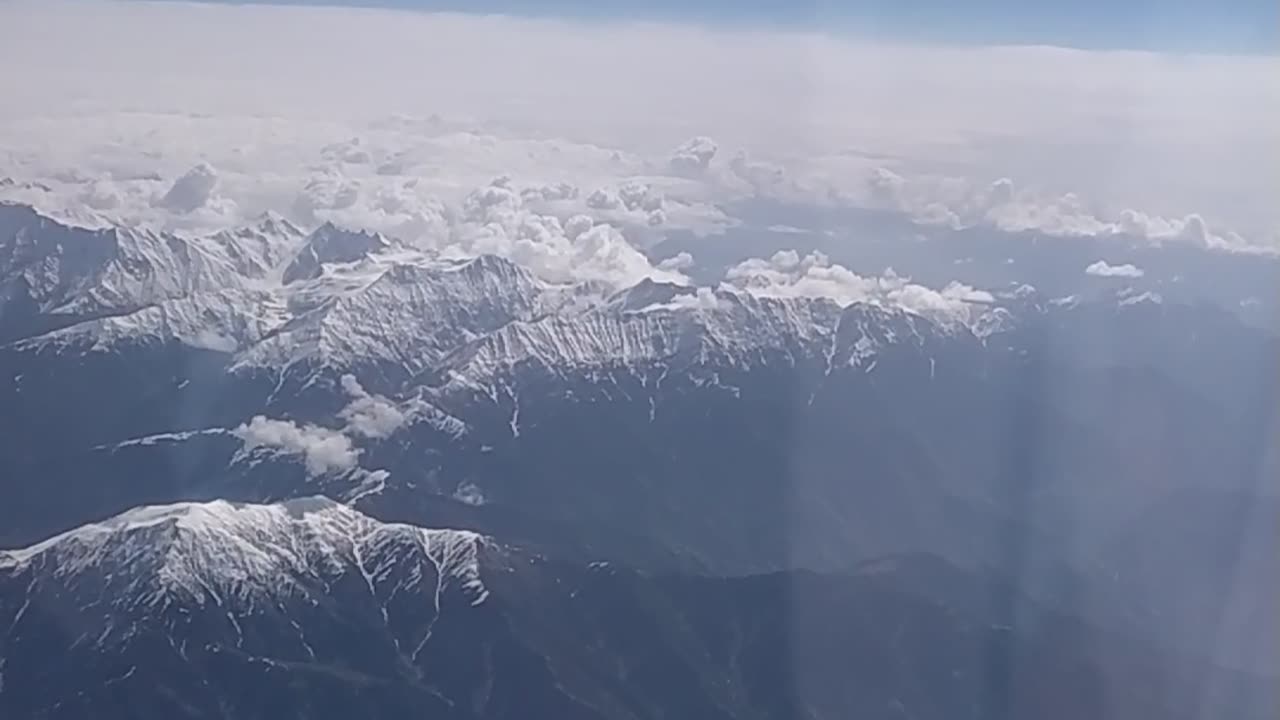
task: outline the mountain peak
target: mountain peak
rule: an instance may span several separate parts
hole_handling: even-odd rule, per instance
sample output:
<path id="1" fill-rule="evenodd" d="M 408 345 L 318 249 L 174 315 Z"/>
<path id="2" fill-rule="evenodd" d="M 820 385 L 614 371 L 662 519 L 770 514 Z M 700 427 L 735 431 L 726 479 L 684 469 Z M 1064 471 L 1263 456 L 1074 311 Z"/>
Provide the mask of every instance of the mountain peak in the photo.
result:
<path id="1" fill-rule="evenodd" d="M 347 263 L 356 261 L 390 248 L 392 244 L 380 234 L 343 229 L 330 222 L 326 222 L 306 237 L 301 248 L 283 272 L 283 281 L 287 283 L 319 277 L 322 272 L 322 266 L 327 263 Z"/>
<path id="2" fill-rule="evenodd" d="M 636 311 L 656 305 L 669 303 L 678 296 L 694 294 L 697 290 L 695 287 L 671 282 L 659 281 L 646 277 L 633 286 L 620 290 L 608 298 L 607 302 L 609 306 L 622 311 Z"/>
<path id="3" fill-rule="evenodd" d="M 290 221 L 283 215 L 273 210 L 267 210 L 256 217 L 251 226 L 269 232 L 277 232 L 302 235 L 303 231 L 296 225 Z"/>

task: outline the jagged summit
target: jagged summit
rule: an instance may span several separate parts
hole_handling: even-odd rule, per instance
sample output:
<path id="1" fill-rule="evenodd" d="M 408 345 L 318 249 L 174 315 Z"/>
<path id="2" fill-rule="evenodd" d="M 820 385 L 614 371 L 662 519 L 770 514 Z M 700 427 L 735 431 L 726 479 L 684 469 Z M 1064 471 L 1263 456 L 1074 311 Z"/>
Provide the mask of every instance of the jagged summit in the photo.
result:
<path id="1" fill-rule="evenodd" d="M 353 262 L 392 248 L 393 244 L 380 234 L 342 229 L 331 223 L 327 222 L 307 236 L 302 246 L 283 271 L 282 281 L 287 284 L 306 279 L 314 279 L 320 275 L 324 264 Z"/>
<path id="2" fill-rule="evenodd" d="M 95 229 L 73 226 L 45 216 L 25 205 L 0 205 L 0 297 L 5 301 L 0 309 L 0 338 L 12 334 L 4 328 L 11 323 L 38 328 L 71 324 L 79 320 L 124 313 L 196 293 L 255 288 L 264 284 L 280 261 L 282 253 L 295 243 L 295 229 L 275 221 L 232 232 L 190 238 L 146 230 L 118 227 Z"/>
<path id="3" fill-rule="evenodd" d="M 665 292 L 668 288 L 654 284 L 640 288 L 641 306 L 634 311 L 620 311 L 614 303 L 575 315 L 551 315 L 529 322 L 513 322 L 462 349 L 446 361 L 444 374 L 463 384 L 485 383 L 521 365 L 531 364 L 559 372 L 585 368 L 648 367 L 656 363 L 749 365 L 763 353 L 801 354 L 811 352 L 831 338 L 840 317 L 840 307 L 827 300 L 760 298 L 744 293 L 720 292 L 707 304 L 649 301 L 692 296 Z"/>
<path id="4" fill-rule="evenodd" d="M 547 312 L 556 288 L 535 278 L 532 274 L 507 260 L 489 255 L 463 261 L 416 258 L 414 262 L 377 263 L 358 271 L 359 278 L 348 287 L 330 290 L 327 298 L 317 285 L 301 284 L 287 302 L 295 311 L 288 322 L 264 339 L 240 353 L 235 360 L 236 369 L 281 368 L 303 363 L 349 369 L 370 364 L 397 365 L 412 374 L 426 369 L 455 348 L 516 320 L 531 319 Z M 298 300 L 307 296 L 320 298 L 313 308 Z"/>
<path id="5" fill-rule="evenodd" d="M 694 295 L 697 291 L 696 287 L 669 282 L 657 281 L 646 277 L 635 285 L 613 294 L 608 300 L 608 306 L 623 311 L 637 311 L 656 305 L 669 303 L 676 299 Z"/>
<path id="6" fill-rule="evenodd" d="M 273 210 L 266 210 L 257 217 L 250 227 L 256 229 L 260 229 L 264 232 L 286 233 L 301 236 L 305 234 L 302 229 L 279 213 Z"/>

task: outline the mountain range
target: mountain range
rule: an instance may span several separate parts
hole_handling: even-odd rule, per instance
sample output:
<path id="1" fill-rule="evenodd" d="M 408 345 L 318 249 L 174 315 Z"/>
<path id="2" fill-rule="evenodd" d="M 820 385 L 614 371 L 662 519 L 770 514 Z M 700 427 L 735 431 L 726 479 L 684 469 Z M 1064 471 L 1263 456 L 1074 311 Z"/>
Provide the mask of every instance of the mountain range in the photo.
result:
<path id="1" fill-rule="evenodd" d="M 850 303 L 727 280 L 707 287 L 648 279 L 627 287 L 551 281 L 502 256 L 451 257 L 392 238 L 325 225 L 307 232 L 272 214 L 250 227 L 199 237 L 63 223 L 22 205 L 0 205 L 0 535 L 0 655 L 0 707 L 19 717 L 341 717 L 358 714 L 470 717 L 625 717 L 1261 717 L 1271 712 L 1280 657 L 1260 639 L 1274 624 L 1277 489 L 1275 335 L 1212 305 L 1176 305 L 1146 294 L 1055 299 L 1012 287 L 933 312 L 881 298 Z"/>

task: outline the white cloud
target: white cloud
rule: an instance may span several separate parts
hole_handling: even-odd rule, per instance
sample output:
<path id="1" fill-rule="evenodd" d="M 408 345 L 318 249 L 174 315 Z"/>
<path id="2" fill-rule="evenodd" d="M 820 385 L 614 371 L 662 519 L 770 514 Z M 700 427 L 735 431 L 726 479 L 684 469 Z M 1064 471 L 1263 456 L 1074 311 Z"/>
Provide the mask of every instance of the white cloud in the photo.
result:
<path id="1" fill-rule="evenodd" d="M 1001 297 L 1006 298 L 1023 299 L 1034 295 L 1038 292 L 1035 287 L 1026 283 L 1019 283 L 1014 289 L 996 293 Z"/>
<path id="2" fill-rule="evenodd" d="M 1202 216 L 1194 213 L 1179 219 L 1174 219 L 1152 216 L 1136 210 L 1128 209 L 1121 212 L 1115 231 L 1156 242 L 1175 241 L 1185 242 L 1201 248 L 1243 248 L 1247 247 L 1242 239 L 1229 232 L 1224 235 L 1219 235 L 1210 231 L 1208 224 Z"/>
<path id="3" fill-rule="evenodd" d="M 682 272 L 692 268 L 695 263 L 693 256 L 688 251 L 682 251 L 659 262 L 657 267 L 662 270 L 674 272 Z"/>
<path id="4" fill-rule="evenodd" d="M 232 432 L 244 442 L 245 449 L 251 451 L 257 448 L 268 448 L 278 452 L 299 456 L 303 461 L 309 474 L 315 476 L 333 472 L 349 471 L 356 468 L 360 450 L 353 447 L 350 438 L 338 431 L 310 424 L 300 425 L 288 420 L 270 419 L 260 415 L 252 418 L 248 423 L 239 426 Z"/>
<path id="5" fill-rule="evenodd" d="M 388 399 L 382 396 L 369 394 L 360 384 L 354 375 L 346 374 L 341 377 L 341 385 L 351 398 L 347 406 L 341 411 L 340 416 L 346 423 L 345 431 L 365 438 L 380 439 L 388 437 L 405 425 L 408 420 L 407 415 Z"/>
<path id="6" fill-rule="evenodd" d="M 614 210 L 622 206 L 622 201 L 613 193 L 603 188 L 595 190 L 587 197 L 586 202 L 587 207 L 596 210 Z"/>
<path id="7" fill-rule="evenodd" d="M 1138 294 L 1130 294 L 1125 296 L 1120 300 L 1119 305 L 1126 306 L 1140 304 L 1154 304 L 1158 305 L 1163 303 L 1163 297 L 1158 293 L 1150 291 L 1146 291 Z"/>
<path id="8" fill-rule="evenodd" d="M 322 222 L 327 216 L 320 211 L 340 211 L 353 207 L 360 198 L 359 186 L 354 182 L 347 180 L 337 169 L 328 168 L 308 179 L 296 195 L 291 207 L 295 218 L 304 223 L 315 224 Z"/>
<path id="9" fill-rule="evenodd" d="M 487 500 L 483 492 L 479 487 L 472 483 L 464 481 L 457 488 L 453 494 L 454 499 L 469 505 L 477 506 L 485 504 Z"/>
<path id="10" fill-rule="evenodd" d="M 815 204 L 846 203 L 897 210 L 942 226 L 976 223 L 1070 235 L 1128 234 L 1229 248 L 1273 240 L 1275 169 L 1254 160 L 1280 151 L 1280 88 L 1273 81 L 1280 59 L 1073 51 L 1049 48 L 907 47 L 798 33 L 738 32 L 655 24 L 593 24 L 588 32 L 570 22 L 349 9 L 144 3 L 77 3 L 49 0 L 0 4 L 0 97 L 0 175 L 48 184 L 50 192 L 0 188 L 6 198 L 25 194 L 65 212 L 92 210 L 129 221 L 191 231 L 241 223 L 271 208 L 307 224 L 329 221 L 392 233 L 438 237 L 471 189 L 507 174 L 529 208 L 562 219 L 581 211 L 613 224 L 634 241 L 649 242 L 670 228 L 714 231 L 731 223 L 715 208 L 735 198 L 762 195 Z M 633 182 L 645 185 L 656 200 L 628 201 Z"/>
<path id="11" fill-rule="evenodd" d="M 1264 236 L 1252 243 L 1231 230 L 1215 234 L 1201 215 L 1193 213 L 1181 218 L 1167 218 L 1130 209 L 1111 215 L 1075 193 L 1048 195 L 1017 187 L 1011 179 L 1003 178 L 985 187 L 970 187 L 962 183 L 946 181 L 939 183 L 929 179 L 907 181 L 891 174 L 881 173 L 868 183 L 874 189 L 872 206 L 900 210 L 921 222 L 956 227 L 986 225 L 1010 232 L 1034 231 L 1063 238 L 1127 236 L 1157 245 L 1167 242 L 1185 243 L 1201 248 L 1237 252 L 1259 252 L 1280 250 L 1280 246 Z"/>
<path id="12" fill-rule="evenodd" d="M 676 295 L 666 302 L 654 303 L 640 309 L 644 311 L 667 310 L 714 310 L 723 308 L 723 301 L 711 287 L 701 286 L 696 288 L 692 288 L 692 292 L 681 293 Z"/>
<path id="13" fill-rule="evenodd" d="M 231 431 L 240 438 L 246 451 L 262 448 L 299 457 L 305 464 L 308 474 L 314 476 L 356 470 L 362 450 L 354 445 L 353 438 L 385 439 L 406 425 L 410 419 L 407 413 L 387 398 L 367 392 L 354 375 L 346 374 L 340 378 L 341 386 L 351 399 L 337 416 L 346 424 L 339 430 L 312 424 L 299 424 L 292 421 L 256 416 Z M 379 485 L 386 477 L 386 471 L 377 470 L 365 475 Z"/>
<path id="14" fill-rule="evenodd" d="M 79 196 L 80 201 L 93 210 L 104 211 L 110 211 L 116 209 L 124 202 L 120 194 L 111 183 L 98 180 L 91 182 L 88 186 Z"/>
<path id="15" fill-rule="evenodd" d="M 521 195 L 526 201 L 534 200 L 555 201 L 567 201 L 576 200 L 580 194 L 580 189 L 566 182 L 560 182 L 553 184 L 543 185 L 539 187 L 530 187 L 522 190 Z"/>
<path id="16" fill-rule="evenodd" d="M 699 136 L 690 139 L 677 147 L 669 160 L 669 167 L 673 175 L 688 177 L 698 177 L 707 171 L 718 150 L 718 145 L 710 138 L 703 136 Z"/>
<path id="17" fill-rule="evenodd" d="M 1143 270 L 1132 264 L 1111 265 L 1104 260 L 1099 260 L 1086 267 L 1085 272 L 1090 275 L 1099 277 L 1114 278 L 1140 278 L 1145 274 Z"/>
<path id="18" fill-rule="evenodd" d="M 539 213 L 526 207 L 522 195 L 514 189 L 507 178 L 501 178 L 470 194 L 463 203 L 466 222 L 453 227 L 447 239 L 436 244 L 446 254 L 472 255 L 486 253 L 511 258 L 543 277 L 556 282 L 595 281 L 619 288 L 631 285 L 645 278 L 682 281 L 684 276 L 676 268 L 656 267 L 612 225 L 594 222 L 589 216 L 576 213 L 563 222 L 555 216 Z"/>
<path id="19" fill-rule="evenodd" d="M 979 306 L 994 301 L 991 293 L 954 282 L 940 291 L 912 283 L 889 270 L 880 277 L 861 276 L 840 265 L 833 264 L 822 253 L 811 253 L 801 258 L 795 251 L 779 251 L 768 259 L 750 259 L 730 268 L 725 275 L 727 284 L 756 294 L 772 296 L 829 298 L 842 305 L 865 302 L 903 309 L 945 324 L 967 321 L 981 310 Z"/>
<path id="20" fill-rule="evenodd" d="M 571 217 L 564 223 L 564 232 L 567 239 L 571 241 L 575 240 L 585 232 L 591 229 L 595 224 L 590 216 L 579 214 Z"/>
<path id="21" fill-rule="evenodd" d="M 730 171 L 740 179 L 748 183 L 757 194 L 778 195 L 788 179 L 786 170 L 779 165 L 751 160 L 745 151 L 741 150 L 730 160 L 729 167 Z"/>
<path id="22" fill-rule="evenodd" d="M 720 300 L 709 287 L 699 287 L 692 293 L 676 295 L 671 301 L 671 305 L 678 307 L 705 310 L 712 310 L 720 307 Z"/>
<path id="23" fill-rule="evenodd" d="M 642 210 L 648 212 L 658 211 L 662 209 L 664 201 L 663 195 L 654 193 L 650 185 L 640 182 L 632 181 L 623 184 L 619 189 L 618 196 L 625 207 L 630 211 Z"/>
<path id="24" fill-rule="evenodd" d="M 906 181 L 900 175 L 886 168 L 880 167 L 873 169 L 868 176 L 866 182 L 872 206 L 888 209 L 902 209 L 906 201 L 903 196 Z"/>
<path id="25" fill-rule="evenodd" d="M 977 289 L 959 282 L 951 281 L 938 293 L 945 299 L 970 303 L 994 303 L 994 296 L 988 291 Z"/>

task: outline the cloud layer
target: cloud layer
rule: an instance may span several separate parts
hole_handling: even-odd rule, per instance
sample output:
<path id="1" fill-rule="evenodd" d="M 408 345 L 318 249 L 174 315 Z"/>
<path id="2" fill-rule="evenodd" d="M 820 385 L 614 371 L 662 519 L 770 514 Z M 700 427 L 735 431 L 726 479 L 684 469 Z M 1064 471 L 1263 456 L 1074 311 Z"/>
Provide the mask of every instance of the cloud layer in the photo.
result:
<path id="1" fill-rule="evenodd" d="M 1212 245 L 1270 242 L 1280 224 L 1272 199 L 1280 174 L 1257 159 L 1280 151 L 1276 58 L 1186 56 L 1028 48 L 936 48 L 895 46 L 792 33 L 714 31 L 657 24 L 608 25 L 346 9 L 132 3 L 76 3 L 49 0 L 0 6 L 0 91 L 0 174 L 16 179 L 4 195 L 181 229 L 223 228 L 273 208 L 304 224 L 327 221 L 411 235 L 434 234 L 472 189 L 504 175 L 563 222 L 576 211 L 610 223 L 641 244 L 672 228 L 714 232 L 733 223 L 716 210 L 730 200 L 757 195 L 819 205 L 832 203 L 895 210 L 935 223 L 982 223 L 1061 234 L 1121 234 Z"/>

